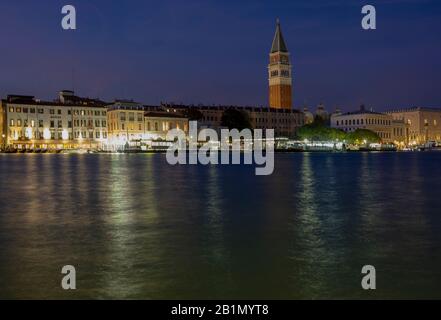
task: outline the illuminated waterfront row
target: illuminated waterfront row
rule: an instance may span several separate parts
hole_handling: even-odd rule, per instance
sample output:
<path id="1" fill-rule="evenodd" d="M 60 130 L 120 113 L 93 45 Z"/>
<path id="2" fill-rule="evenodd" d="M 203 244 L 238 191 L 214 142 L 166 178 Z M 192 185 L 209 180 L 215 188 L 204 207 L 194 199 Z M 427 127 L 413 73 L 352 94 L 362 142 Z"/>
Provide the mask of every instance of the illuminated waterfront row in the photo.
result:
<path id="1" fill-rule="evenodd" d="M 180 114 L 165 111 L 159 107 L 141 105 L 132 101 L 116 101 L 111 104 L 95 99 L 76 97 L 72 91 L 61 91 L 58 100 L 53 102 L 41 101 L 32 96 L 9 95 L 6 99 L 2 100 L 0 117 L 1 144 L 3 148 L 8 147 L 19 149 L 57 149 L 80 149 L 111 150 L 120 149 L 128 145 L 132 142 L 141 140 L 158 141 L 164 140 L 168 129 L 177 128 L 188 132 L 188 120 Z"/>

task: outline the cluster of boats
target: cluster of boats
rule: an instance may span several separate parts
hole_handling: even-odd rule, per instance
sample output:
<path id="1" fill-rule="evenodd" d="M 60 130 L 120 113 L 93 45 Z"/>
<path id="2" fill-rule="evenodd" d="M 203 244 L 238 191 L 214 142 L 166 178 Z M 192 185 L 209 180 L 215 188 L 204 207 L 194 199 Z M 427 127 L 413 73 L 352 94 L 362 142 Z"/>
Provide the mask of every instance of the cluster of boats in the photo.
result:
<path id="1" fill-rule="evenodd" d="M 441 151 L 441 145 L 431 142 L 421 145 L 416 145 L 400 148 L 393 144 L 377 144 L 351 145 L 342 143 L 310 142 L 307 143 L 298 141 L 277 141 L 275 147 L 275 152 L 369 152 L 406 151 L 410 152 L 421 151 Z M 20 149 L 8 147 L 0 151 L 2 153 L 18 153 L 22 154 L 29 153 L 43 154 L 47 153 L 52 154 L 79 154 L 102 153 L 162 153 L 167 151 L 167 146 L 165 146 L 150 148 L 135 146 L 137 147 L 126 147 L 116 150 L 75 149 L 43 149 L 39 148 L 31 149 L 26 148 Z"/>
<path id="2" fill-rule="evenodd" d="M 294 152 L 393 152 L 397 151 L 404 152 L 437 151 L 441 151 L 441 146 L 433 142 L 420 145 L 416 145 L 405 147 L 399 147 L 394 144 L 383 144 L 375 143 L 377 144 L 354 145 L 338 143 L 315 142 L 315 143 L 307 142 L 309 143 L 301 142 L 291 142 L 279 144 L 275 151 L 287 152 L 285 151 Z"/>
<path id="3" fill-rule="evenodd" d="M 100 151 L 96 151 L 85 149 L 71 149 L 67 150 L 59 149 L 39 149 L 41 148 L 33 149 L 25 149 L 5 148 L 7 149 L 1 150 L 1 153 L 14 154 L 81 154 L 96 153 Z"/>
<path id="4" fill-rule="evenodd" d="M 1 151 L 4 153 L 61 153 L 62 151 L 63 150 L 50 149 L 52 150 L 46 149 L 21 149 L 9 148 L 5 148 L 7 149 Z"/>

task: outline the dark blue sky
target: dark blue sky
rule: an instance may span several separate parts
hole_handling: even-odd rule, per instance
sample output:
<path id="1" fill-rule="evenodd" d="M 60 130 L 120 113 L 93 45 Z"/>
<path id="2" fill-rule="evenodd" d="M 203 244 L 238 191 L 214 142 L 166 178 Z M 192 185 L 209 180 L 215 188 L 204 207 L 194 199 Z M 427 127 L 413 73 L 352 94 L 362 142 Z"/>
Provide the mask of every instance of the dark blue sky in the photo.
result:
<path id="1" fill-rule="evenodd" d="M 363 103 L 378 110 L 387 108 L 419 105 L 441 107 L 441 0 L 394 0 L 372 1 L 344 0 L 238 1 L 183 0 L 163 1 L 124 1 L 92 0 L 70 1 L 0 0 L 0 96 L 10 93 L 32 94 L 45 99 L 53 99 L 61 88 L 71 89 L 73 77 L 75 91 L 80 95 L 106 99 L 131 98 L 149 104 L 156 104 L 162 101 L 190 103 L 254 105 L 267 105 L 267 73 L 268 55 L 275 28 L 276 17 L 280 17 L 285 39 L 291 52 L 294 68 L 294 97 L 296 108 L 306 103 L 315 107 L 322 100 L 330 111 L 337 105 L 348 111 Z M 64 32 L 61 28 L 61 7 L 66 4 L 76 5 L 78 30 Z M 377 31 L 365 31 L 361 29 L 361 6 L 372 3 L 377 9 Z"/>

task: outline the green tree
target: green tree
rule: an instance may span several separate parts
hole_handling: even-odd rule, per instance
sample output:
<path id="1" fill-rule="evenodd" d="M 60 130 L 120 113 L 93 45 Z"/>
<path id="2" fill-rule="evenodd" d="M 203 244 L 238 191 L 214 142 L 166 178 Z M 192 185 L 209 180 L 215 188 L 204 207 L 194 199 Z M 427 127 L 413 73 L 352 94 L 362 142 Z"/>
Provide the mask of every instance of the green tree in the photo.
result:
<path id="1" fill-rule="evenodd" d="M 240 131 L 244 129 L 252 129 L 252 126 L 247 113 L 244 111 L 239 110 L 235 109 L 228 109 L 226 110 L 225 110 L 222 116 L 221 123 L 222 126 L 227 127 L 231 130 L 232 129 L 237 129 Z"/>
<path id="2" fill-rule="evenodd" d="M 332 128 L 325 126 L 321 118 L 316 118 L 314 122 L 310 124 L 304 126 L 299 129 L 297 135 L 301 140 L 318 141 L 342 141 L 346 139 L 346 133 L 343 131 L 338 129 Z"/>
<path id="3" fill-rule="evenodd" d="M 356 144 L 373 143 L 380 143 L 381 139 L 378 135 L 378 134 L 370 130 L 364 129 L 358 129 L 353 132 L 347 134 L 347 141 L 352 144 Z"/>

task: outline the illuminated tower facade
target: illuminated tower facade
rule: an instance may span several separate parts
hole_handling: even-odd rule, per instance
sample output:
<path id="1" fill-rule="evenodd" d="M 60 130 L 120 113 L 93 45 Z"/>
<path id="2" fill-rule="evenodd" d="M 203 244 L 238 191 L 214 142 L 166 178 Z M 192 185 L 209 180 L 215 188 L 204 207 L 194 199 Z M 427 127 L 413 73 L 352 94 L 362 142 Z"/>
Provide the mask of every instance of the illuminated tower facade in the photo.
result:
<path id="1" fill-rule="evenodd" d="M 290 60 L 290 54 L 283 38 L 279 20 L 277 20 L 276 32 L 274 37 L 270 54 L 269 75 L 269 102 L 270 108 L 281 109 L 292 109 L 292 66 Z"/>

